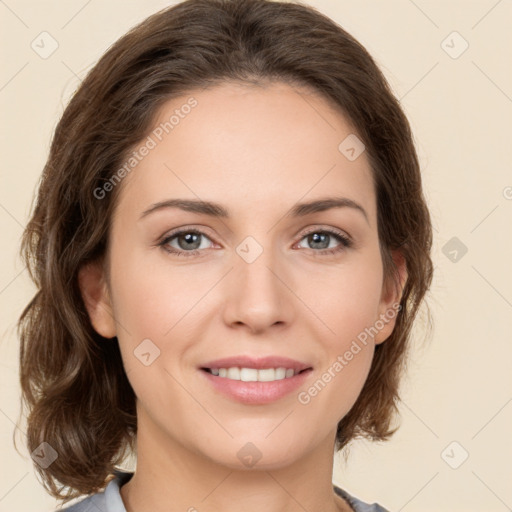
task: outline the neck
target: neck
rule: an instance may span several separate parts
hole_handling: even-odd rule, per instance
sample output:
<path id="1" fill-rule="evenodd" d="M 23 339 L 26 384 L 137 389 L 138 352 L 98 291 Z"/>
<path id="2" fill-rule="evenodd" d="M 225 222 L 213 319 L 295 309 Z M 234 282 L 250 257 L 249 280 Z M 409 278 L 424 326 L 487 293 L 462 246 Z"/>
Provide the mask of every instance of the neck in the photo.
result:
<path id="1" fill-rule="evenodd" d="M 137 468 L 131 480 L 121 487 L 121 495 L 127 512 L 168 512 L 171 504 L 173 510 L 195 512 L 203 510 L 229 512 L 239 512 L 242 503 L 245 512 L 304 512 L 350 512 L 352 508 L 333 491 L 332 478 L 334 435 L 300 459 L 294 460 L 284 467 L 272 469 L 235 469 L 219 464 L 199 453 L 190 450 L 154 426 L 141 422 L 146 428 L 138 428 L 137 441 Z"/>

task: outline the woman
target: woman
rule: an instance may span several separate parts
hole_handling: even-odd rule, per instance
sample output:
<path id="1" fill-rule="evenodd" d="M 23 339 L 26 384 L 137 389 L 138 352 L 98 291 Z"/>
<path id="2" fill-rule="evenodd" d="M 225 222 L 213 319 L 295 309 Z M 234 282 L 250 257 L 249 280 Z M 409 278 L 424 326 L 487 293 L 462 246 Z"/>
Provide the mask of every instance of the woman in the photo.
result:
<path id="1" fill-rule="evenodd" d="M 33 214 L 24 234 L 22 250 L 39 291 L 20 317 L 22 391 L 29 410 L 27 437 L 34 461 L 49 493 L 64 500 L 89 495 L 68 511 L 231 510 L 386 511 L 381 505 L 365 503 L 332 483 L 333 455 L 358 437 L 389 440 L 411 328 L 432 280 L 431 227 L 409 123 L 368 51 L 331 20 L 305 5 L 264 0 L 189 0 L 154 14 L 117 41 L 91 70 L 74 95 L 56 128 Z M 131 451 L 138 455 L 135 473 L 120 471 L 119 466 Z"/>

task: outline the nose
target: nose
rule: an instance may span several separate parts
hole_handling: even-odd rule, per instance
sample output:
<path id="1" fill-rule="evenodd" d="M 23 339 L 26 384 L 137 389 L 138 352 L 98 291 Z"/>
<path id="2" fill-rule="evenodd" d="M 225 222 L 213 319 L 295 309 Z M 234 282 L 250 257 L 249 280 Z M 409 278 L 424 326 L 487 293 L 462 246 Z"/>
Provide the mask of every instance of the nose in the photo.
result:
<path id="1" fill-rule="evenodd" d="M 227 297 L 223 313 L 226 324 L 232 327 L 245 328 L 253 334 L 259 334 L 274 326 L 284 327 L 293 321 L 294 307 L 293 283 L 289 283 L 289 277 L 286 271 L 284 262 L 277 262 L 270 249 L 263 251 L 254 261 L 250 262 L 236 254 L 234 258 L 234 267 L 225 281 L 225 297 Z"/>

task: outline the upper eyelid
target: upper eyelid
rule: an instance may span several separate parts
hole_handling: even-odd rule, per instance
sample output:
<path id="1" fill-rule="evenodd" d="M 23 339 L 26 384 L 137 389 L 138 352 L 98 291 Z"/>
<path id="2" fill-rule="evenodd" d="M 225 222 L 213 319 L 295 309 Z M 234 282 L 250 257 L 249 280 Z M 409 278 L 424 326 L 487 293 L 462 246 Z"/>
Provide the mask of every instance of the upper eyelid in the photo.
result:
<path id="1" fill-rule="evenodd" d="M 197 227 L 186 227 L 184 228 L 177 228 L 168 232 L 161 237 L 159 241 L 165 241 L 169 239 L 173 238 L 183 233 L 196 232 L 209 239 L 214 243 L 213 237 L 208 234 L 204 227 L 199 228 Z"/>

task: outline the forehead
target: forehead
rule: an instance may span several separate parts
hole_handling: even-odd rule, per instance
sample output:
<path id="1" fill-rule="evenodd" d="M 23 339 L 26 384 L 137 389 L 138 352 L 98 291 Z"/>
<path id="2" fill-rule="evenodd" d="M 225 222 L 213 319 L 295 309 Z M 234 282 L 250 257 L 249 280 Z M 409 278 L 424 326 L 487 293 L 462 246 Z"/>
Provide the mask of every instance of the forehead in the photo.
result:
<path id="1" fill-rule="evenodd" d="M 340 109 L 311 90 L 278 82 L 264 85 L 229 83 L 196 90 L 168 101 L 158 111 L 150 134 L 133 150 L 144 155 L 123 182 L 119 208 L 141 212 L 151 203 L 175 197 L 208 200 L 226 204 L 234 214 L 251 209 L 255 211 L 279 206 L 288 208 L 298 201 L 334 195 L 348 197 L 363 204 L 371 219 L 375 218 L 375 200 L 372 173 L 365 151 L 354 159 L 347 158 L 345 141 L 353 145 L 357 134 Z M 142 152 L 143 145 L 151 149 Z"/>

